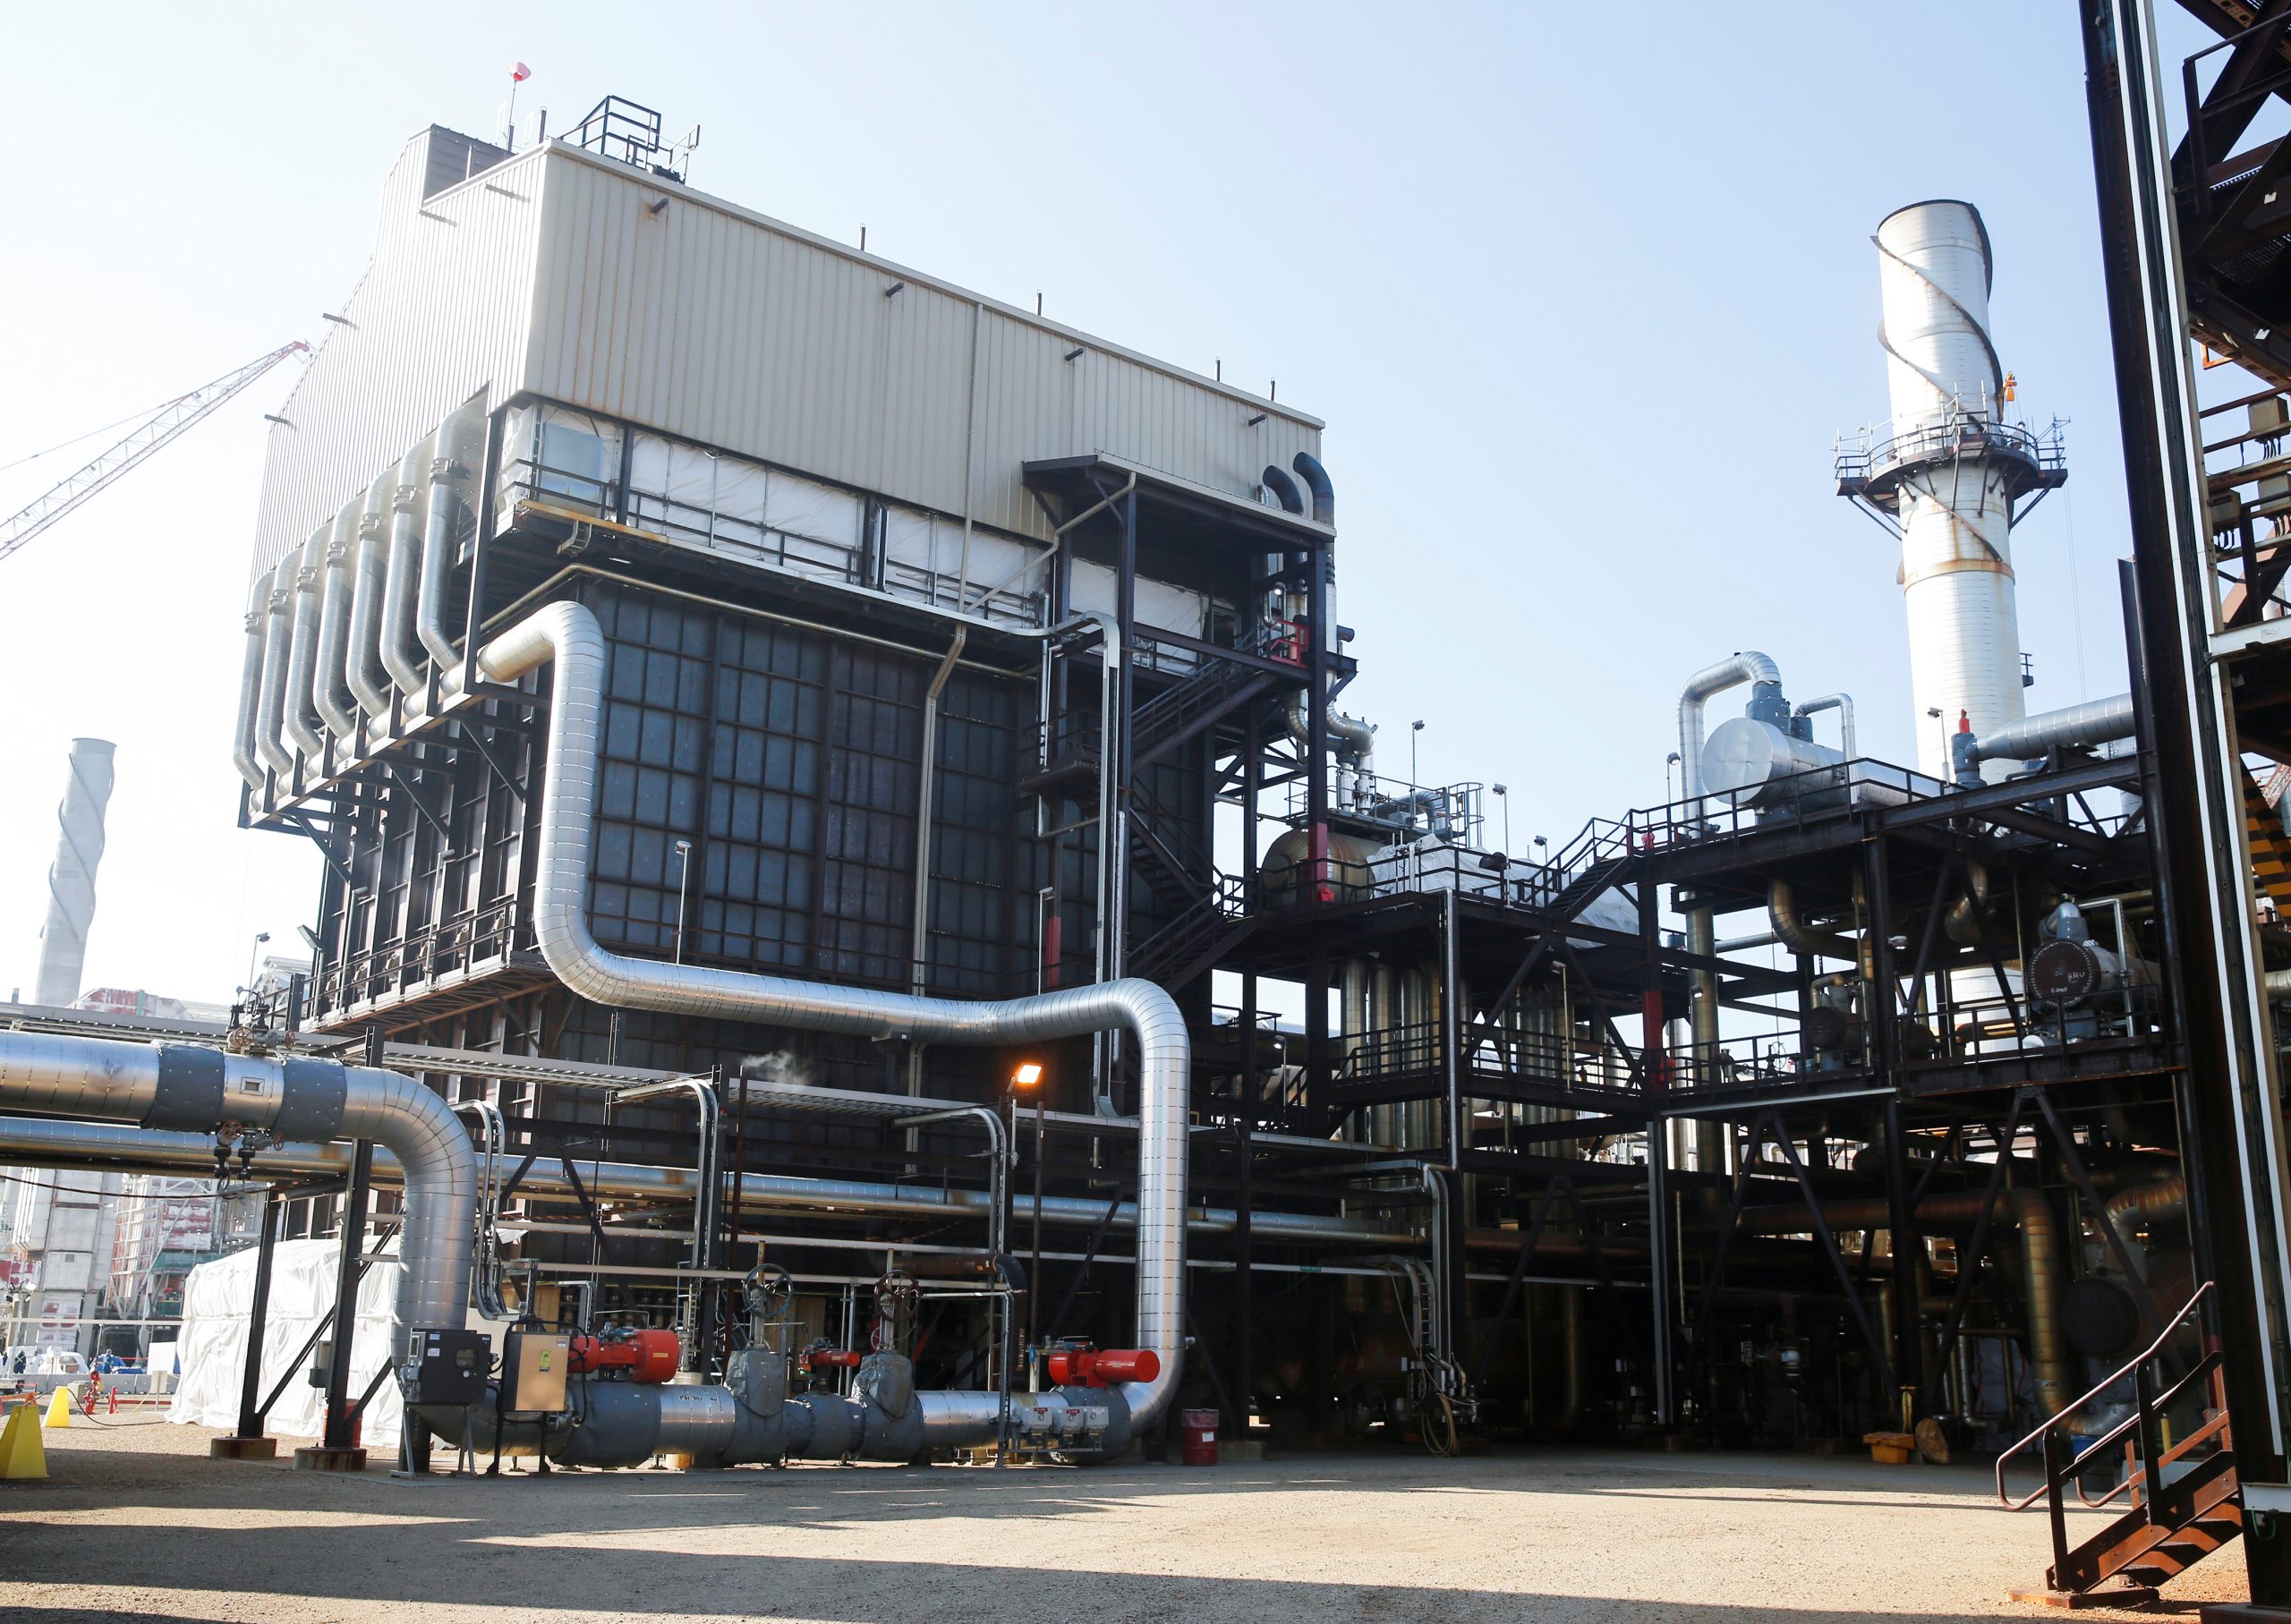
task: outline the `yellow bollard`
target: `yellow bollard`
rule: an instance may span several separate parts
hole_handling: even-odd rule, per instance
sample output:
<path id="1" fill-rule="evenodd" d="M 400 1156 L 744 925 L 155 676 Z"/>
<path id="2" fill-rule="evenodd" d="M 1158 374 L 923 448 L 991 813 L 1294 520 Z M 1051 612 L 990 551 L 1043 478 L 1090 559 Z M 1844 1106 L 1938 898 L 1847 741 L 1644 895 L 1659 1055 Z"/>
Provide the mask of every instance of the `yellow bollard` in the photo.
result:
<path id="1" fill-rule="evenodd" d="M 69 1426 L 72 1407 L 72 1399 L 68 1388 L 60 1385 L 55 1390 L 41 1425 L 50 1428 L 64 1428 Z"/>
<path id="2" fill-rule="evenodd" d="M 39 1425 L 32 1405 L 16 1406 L 4 1428 L 0 1428 L 0 1480 L 44 1479 L 47 1476 Z"/>

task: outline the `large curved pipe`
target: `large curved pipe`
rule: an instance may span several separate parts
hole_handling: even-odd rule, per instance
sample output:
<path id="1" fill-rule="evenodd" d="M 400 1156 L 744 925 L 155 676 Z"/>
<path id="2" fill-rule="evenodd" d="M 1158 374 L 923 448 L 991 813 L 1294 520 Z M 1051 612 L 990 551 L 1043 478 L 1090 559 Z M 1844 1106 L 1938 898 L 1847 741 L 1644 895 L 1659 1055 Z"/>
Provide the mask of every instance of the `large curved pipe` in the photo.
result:
<path id="1" fill-rule="evenodd" d="M 445 618 L 447 588 L 456 557 L 460 516 L 475 505 L 468 498 L 482 455 L 484 414 L 474 406 L 463 406 L 449 416 L 436 436 L 435 455 L 430 469 L 420 582 L 418 631 L 422 646 L 441 671 L 459 660 L 459 650 Z"/>
<path id="2" fill-rule="evenodd" d="M 1774 697 L 1779 700 L 1782 679 L 1776 662 L 1762 652 L 1746 650 L 1698 672 L 1686 683 L 1678 704 L 1679 746 L 1682 767 L 1682 799 L 1691 804 L 1699 801 L 1705 793 L 1701 765 L 1704 711 L 1708 699 L 1743 682 L 1771 690 Z"/>
<path id="3" fill-rule="evenodd" d="M 1299 451 L 1295 455 L 1291 464 L 1311 494 L 1311 516 L 1316 523 L 1333 526 L 1334 523 L 1333 485 L 1323 464 L 1309 453 Z"/>
<path id="4" fill-rule="evenodd" d="M 354 748 L 358 721 L 351 707 L 354 701 L 345 686 L 345 655 L 353 588 L 352 564 L 357 548 L 362 505 L 354 499 L 341 508 L 324 547 L 319 595 L 318 634 L 312 675 L 311 702 L 320 720 L 336 739 Z"/>
<path id="5" fill-rule="evenodd" d="M 1275 497 L 1283 511 L 1300 515 L 1307 510 L 1299 487 L 1287 472 L 1273 464 L 1268 464 L 1263 472 L 1261 478 L 1264 484 Z"/>
<path id="6" fill-rule="evenodd" d="M 1775 937 L 1793 953 L 1805 957 L 1830 957 L 1859 962 L 1860 946 L 1850 937 L 1815 930 L 1799 914 L 1791 885 L 1776 878 L 1768 882 L 1769 916 Z"/>
<path id="7" fill-rule="evenodd" d="M 382 630 L 390 546 L 388 509 L 377 514 L 370 494 L 359 521 L 357 547 L 353 559 L 351 603 L 343 677 L 357 704 L 370 718 L 386 715 L 389 708 L 388 673 L 383 662 Z"/>
<path id="8" fill-rule="evenodd" d="M 298 554 L 292 601 L 292 640 L 287 665 L 282 722 L 285 743 L 316 764 L 323 760 L 325 747 L 312 696 L 319 618 L 319 578 L 332 527 L 330 523 L 317 530 Z"/>
<path id="9" fill-rule="evenodd" d="M 234 766 L 250 786 L 260 792 L 267 784 L 268 773 L 259 752 L 263 676 L 268 643 L 272 571 L 265 571 L 252 584 L 243 621 L 246 638 L 242 680 L 232 752 Z"/>
<path id="10" fill-rule="evenodd" d="M 1841 753 L 1847 761 L 1857 758 L 1857 741 L 1853 702 L 1851 694 L 1840 692 L 1802 701 L 1794 707 L 1793 716 L 1801 718 L 1829 709 L 1840 711 Z"/>
<path id="11" fill-rule="evenodd" d="M 283 738 L 293 632 L 292 610 L 299 554 L 291 552 L 277 564 L 267 578 L 270 589 L 265 613 L 265 637 L 254 741 L 257 754 L 270 768 L 282 775 L 293 772 L 295 758 Z"/>
<path id="12" fill-rule="evenodd" d="M 389 537 L 378 628 L 379 651 L 385 671 L 402 694 L 411 698 L 423 690 L 422 651 L 416 632 L 417 581 L 423 567 L 422 550 L 423 477 L 427 460 L 410 480 L 406 476 L 406 463 L 400 465 L 401 478 L 388 522 Z"/>
<path id="13" fill-rule="evenodd" d="M 576 995 L 600 1005 L 813 1030 L 967 1045 L 1025 1044 L 1117 1029 L 1131 1033 L 1139 1053 L 1140 1107 L 1136 1309 L 1137 1342 L 1160 1356 L 1161 1371 L 1151 1382 L 1125 1383 L 1121 1390 L 1136 1425 L 1159 1417 L 1174 1393 L 1184 1357 L 1181 1322 L 1189 1045 L 1183 1017 L 1167 991 L 1148 981 L 1127 979 L 1011 999 L 970 1002 L 629 957 L 603 948 L 591 931 L 587 913 L 606 666 L 605 641 L 593 614 L 583 605 L 561 600 L 541 608 L 483 646 L 477 665 L 489 680 L 510 684 L 546 663 L 553 668 L 533 903 L 535 938 L 551 971 Z"/>
<path id="14" fill-rule="evenodd" d="M 477 1164 L 466 1134 L 446 1102 L 413 1079 L 393 1072 L 299 1058 L 277 1061 L 201 1047 L 0 1031 L 0 1106 L 70 1118 L 135 1124 L 166 1136 L 186 1134 L 209 1137 L 223 1128 L 256 1130 L 287 1140 L 367 1139 L 389 1149 L 403 1172 L 406 1206 L 401 1241 L 402 1271 L 395 1311 L 393 1361 L 404 1356 L 414 1329 L 462 1327 L 469 1292 Z"/>
<path id="15" fill-rule="evenodd" d="M 2007 1188 L 1997 1193 L 1991 1220 L 2014 1223 L 2020 1234 L 2031 1358 L 2039 1401 L 2047 1415 L 2057 1415 L 2072 1399 L 2065 1339 L 2060 1322 L 2061 1267 L 2057 1225 L 2052 1208 L 2039 1191 Z M 1967 1227 L 1978 1222 L 1986 1193 L 1976 1191 L 1928 1195 L 1916 1203 L 1915 1217 L 1921 1227 Z M 1820 1215 L 1832 1229 L 1888 1230 L 1893 1219 L 1886 1197 L 1823 1203 Z M 1790 1234 L 1806 1231 L 1810 1218 L 1802 1206 L 1786 1205 L 1745 1211 L 1741 1227 L 1749 1233 Z"/>

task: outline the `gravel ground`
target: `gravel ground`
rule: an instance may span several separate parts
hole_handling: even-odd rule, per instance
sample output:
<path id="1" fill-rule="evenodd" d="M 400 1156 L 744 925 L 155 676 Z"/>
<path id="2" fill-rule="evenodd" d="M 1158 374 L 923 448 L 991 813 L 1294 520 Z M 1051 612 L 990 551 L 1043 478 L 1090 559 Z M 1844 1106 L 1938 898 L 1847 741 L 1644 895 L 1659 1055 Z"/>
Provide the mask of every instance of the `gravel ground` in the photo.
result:
<path id="1" fill-rule="evenodd" d="M 1523 1451 L 1450 1462 L 1400 1454 L 1307 1457 L 1205 1471 L 1134 1464 L 1078 1471 L 807 1467 L 698 1475 L 643 1471 L 414 1483 L 296 1474 L 282 1463 L 209 1463 L 204 1430 L 126 1417 L 48 1434 L 50 1480 L 0 1484 L 0 1620 L 1478 1620 L 1615 1621 L 1951 1620 L 2058 1615 L 2006 1602 L 2006 1590 L 2040 1579 L 2049 1541 L 2042 1516 L 1995 1509 L 1980 1467 L 1888 1468 L 1816 1458 Z M 2174 1582 L 2165 1605 L 2193 1614 L 2196 1602 L 2242 1596 L 2241 1554 L 2232 1547 Z"/>

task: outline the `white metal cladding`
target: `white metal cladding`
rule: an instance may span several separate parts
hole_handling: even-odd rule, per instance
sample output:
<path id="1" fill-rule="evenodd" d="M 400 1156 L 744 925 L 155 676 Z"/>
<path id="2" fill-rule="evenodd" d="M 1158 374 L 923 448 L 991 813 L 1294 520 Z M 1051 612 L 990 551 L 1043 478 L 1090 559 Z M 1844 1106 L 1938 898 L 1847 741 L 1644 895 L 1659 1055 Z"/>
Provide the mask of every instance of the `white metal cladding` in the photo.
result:
<path id="1" fill-rule="evenodd" d="M 353 325 L 325 324 L 327 332 L 269 434 L 252 567 L 258 574 L 302 542 L 317 524 L 473 395 L 485 390 L 495 403 L 506 397 L 523 364 L 544 152 L 536 149 L 427 199 L 422 196 L 432 137 L 449 133 L 431 129 L 409 140 L 384 184 L 372 262 L 338 313 Z"/>
<path id="2" fill-rule="evenodd" d="M 1102 451 L 1232 494 L 1253 496 L 1262 467 L 1318 448 L 1319 421 L 712 199 L 667 185 L 574 148 L 549 148 L 524 389 L 749 456 L 1012 531 L 1047 537 L 1050 525 L 1020 483 L 1024 461 Z"/>
<path id="3" fill-rule="evenodd" d="M 373 260 L 312 358 L 269 438 L 253 571 L 268 568 L 461 404 L 481 392 L 493 407 L 527 392 L 1008 532 L 1048 540 L 1051 523 L 1020 483 L 1025 461 L 1099 452 L 1248 498 L 1264 467 L 1319 448 L 1319 421 L 629 168 L 560 143 L 533 149 L 424 200 L 430 144 L 451 133 L 430 130 L 411 140 L 385 183 Z"/>

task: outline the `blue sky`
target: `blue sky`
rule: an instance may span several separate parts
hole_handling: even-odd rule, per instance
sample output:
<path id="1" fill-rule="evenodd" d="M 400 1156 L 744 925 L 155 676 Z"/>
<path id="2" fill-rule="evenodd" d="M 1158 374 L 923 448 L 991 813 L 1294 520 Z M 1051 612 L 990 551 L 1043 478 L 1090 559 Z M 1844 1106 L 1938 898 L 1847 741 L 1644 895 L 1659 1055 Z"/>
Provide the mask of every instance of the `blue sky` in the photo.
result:
<path id="1" fill-rule="evenodd" d="M 685 6 L 654 15 L 600 4 L 35 8 L 14 17 L 1 72 L 19 143 L 1 179 L 0 463 L 167 397 L 320 324 L 365 263 L 378 185 L 405 137 L 426 123 L 491 132 L 514 57 L 534 68 L 519 101 L 563 126 L 610 90 L 703 129 L 693 184 L 910 264 L 1143 350 L 1279 395 L 1328 420 L 1325 457 L 1338 489 L 1342 602 L 1365 670 L 1345 703 L 1382 724 L 1388 770 L 1403 770 L 1408 723 L 1423 718 L 1422 777 L 1508 782 L 1515 845 L 1662 797 L 1674 697 L 1684 675 L 1739 648 L 1774 654 L 1799 698 L 1844 687 L 1858 698 L 1866 753 L 1912 757 L 1904 633 L 1890 540 L 1830 492 L 1832 435 L 1885 415 L 1873 226 L 1901 203 L 1957 195 L 1982 208 L 1997 251 L 1994 333 L 2031 415 L 2067 417 L 2071 480 L 2016 538 L 2022 625 L 2042 709 L 2119 690 L 2123 666 L 2113 561 L 2128 546 L 2074 8 L 1933 0 L 1911 29 L 1885 6 L 1645 4 L 1619 32 L 1605 8 L 1552 5 Z M 243 974 L 253 931 L 287 941 L 314 910 L 316 861 L 288 838 L 234 830 L 227 743 L 263 425 L 289 381 L 279 374 L 0 568 L 0 991 L 30 983 L 66 739 L 82 732 L 117 739 L 119 780 L 88 982 L 219 999 Z M 0 507 L 12 509 L 75 463 L 71 452 L 0 472 Z"/>

